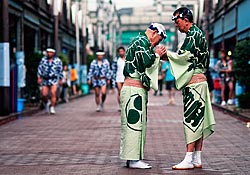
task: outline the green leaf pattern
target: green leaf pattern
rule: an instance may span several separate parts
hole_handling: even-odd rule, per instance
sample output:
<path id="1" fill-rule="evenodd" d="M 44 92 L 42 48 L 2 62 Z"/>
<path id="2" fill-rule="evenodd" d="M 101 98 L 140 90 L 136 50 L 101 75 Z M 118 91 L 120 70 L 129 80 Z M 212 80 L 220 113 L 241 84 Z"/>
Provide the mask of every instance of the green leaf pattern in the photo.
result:
<path id="1" fill-rule="evenodd" d="M 140 33 L 131 43 L 128 48 L 126 52 L 126 57 L 124 71 L 124 76 L 126 77 L 130 77 L 139 79 L 145 87 L 150 87 L 150 79 L 145 73 L 146 68 L 148 68 L 152 66 L 154 62 L 156 57 L 153 49 L 146 35 L 142 33 Z"/>
<path id="2" fill-rule="evenodd" d="M 191 63 L 191 64 L 188 69 L 188 71 L 192 71 L 190 70 L 198 68 L 201 69 L 207 69 L 209 65 L 209 53 L 206 39 L 204 34 L 194 23 L 191 28 L 189 30 L 182 46 L 178 53 L 179 54 L 183 53 L 185 51 L 190 51 L 190 52 L 192 55 L 187 61 Z"/>

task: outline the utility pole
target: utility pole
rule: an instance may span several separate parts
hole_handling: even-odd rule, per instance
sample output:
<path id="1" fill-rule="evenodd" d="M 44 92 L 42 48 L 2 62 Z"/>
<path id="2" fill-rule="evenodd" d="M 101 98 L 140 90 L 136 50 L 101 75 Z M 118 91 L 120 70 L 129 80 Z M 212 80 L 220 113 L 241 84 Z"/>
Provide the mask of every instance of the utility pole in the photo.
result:
<path id="1" fill-rule="evenodd" d="M 59 55 L 60 52 L 59 41 L 59 15 L 62 11 L 63 1 L 61 0 L 53 0 L 53 7 L 54 23 L 54 46 L 56 50 L 56 51 Z"/>
<path id="2" fill-rule="evenodd" d="M 59 54 L 59 50 L 58 37 L 58 33 L 59 21 L 59 17 L 60 16 L 56 15 L 54 17 L 54 46 L 57 53 Z"/>
<path id="3" fill-rule="evenodd" d="M 208 43 L 208 45 L 210 45 L 209 36 L 209 18 L 210 4 L 210 0 L 205 0 L 205 27 L 206 25 L 205 30 L 206 39 Z"/>
<path id="4" fill-rule="evenodd" d="M 8 5 L 8 0 L 1 0 L 0 3 L 0 18 L 1 16 L 0 24 L 1 28 L 2 28 L 0 32 L 0 116 L 8 115 L 10 112 L 10 67 L 9 48 L 9 24 Z"/>
<path id="5" fill-rule="evenodd" d="M 82 0 L 82 33 L 83 39 L 82 58 L 82 64 L 85 65 L 87 64 L 87 56 L 86 49 L 87 41 L 86 26 L 86 16 L 87 12 L 86 14 L 87 10 L 87 0 Z"/>
<path id="6" fill-rule="evenodd" d="M 177 51 L 178 50 L 179 38 L 179 34 L 177 29 L 175 26 L 175 38 L 173 48 L 174 51 Z M 181 7 L 181 1 L 179 0 L 177 5 L 177 9 Z"/>

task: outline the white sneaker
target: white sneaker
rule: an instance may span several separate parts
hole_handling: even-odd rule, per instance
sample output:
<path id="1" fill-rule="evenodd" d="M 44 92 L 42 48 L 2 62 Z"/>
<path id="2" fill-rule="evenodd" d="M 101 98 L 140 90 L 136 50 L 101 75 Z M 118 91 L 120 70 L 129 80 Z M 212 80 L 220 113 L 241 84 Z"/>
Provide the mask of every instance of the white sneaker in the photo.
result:
<path id="1" fill-rule="evenodd" d="M 221 106 L 226 106 L 228 104 L 224 101 L 222 101 Z"/>
<path id="2" fill-rule="evenodd" d="M 104 108 L 104 103 L 100 103 L 102 104 L 99 106 L 101 106 L 101 110 L 105 109 Z"/>
<path id="3" fill-rule="evenodd" d="M 96 112 L 100 112 L 101 110 L 101 109 L 100 105 L 97 105 L 96 110 Z"/>
<path id="4" fill-rule="evenodd" d="M 57 113 L 56 112 L 53 105 L 52 107 L 51 105 L 50 109 L 50 113 L 53 114 Z"/>
<path id="5" fill-rule="evenodd" d="M 130 161 L 127 163 L 128 167 L 128 168 L 132 168 L 145 169 L 149 169 L 153 167 L 149 165 L 150 164 L 144 163 L 145 162 L 138 160 L 140 161 Z"/>
<path id="6" fill-rule="evenodd" d="M 234 104 L 234 100 L 233 99 L 229 99 L 227 103 L 230 105 L 233 105 Z"/>

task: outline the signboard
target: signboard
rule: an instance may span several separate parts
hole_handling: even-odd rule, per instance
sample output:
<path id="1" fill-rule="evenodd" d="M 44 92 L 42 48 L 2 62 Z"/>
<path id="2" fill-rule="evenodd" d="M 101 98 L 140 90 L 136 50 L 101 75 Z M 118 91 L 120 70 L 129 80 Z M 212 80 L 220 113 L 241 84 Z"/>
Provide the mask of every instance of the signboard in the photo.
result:
<path id="1" fill-rule="evenodd" d="M 24 62 L 24 53 L 23 51 L 20 51 L 16 52 L 16 61 L 18 73 L 18 87 L 21 88 L 25 87 L 26 85 L 25 81 L 27 80 L 25 80 L 26 76 L 26 68 Z"/>
<path id="2" fill-rule="evenodd" d="M 5 42 L 6 43 L 0 43 L 0 86 L 3 87 L 9 87 L 10 85 L 10 62 L 9 47 L 9 43 Z"/>

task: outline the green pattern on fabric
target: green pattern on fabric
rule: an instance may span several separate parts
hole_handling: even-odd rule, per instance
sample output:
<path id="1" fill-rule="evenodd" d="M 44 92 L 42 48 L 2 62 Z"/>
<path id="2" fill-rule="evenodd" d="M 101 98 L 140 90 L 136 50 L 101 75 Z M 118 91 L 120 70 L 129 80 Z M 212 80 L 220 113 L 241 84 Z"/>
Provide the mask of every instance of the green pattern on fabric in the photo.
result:
<path id="1" fill-rule="evenodd" d="M 199 125 L 202 121 L 203 120 L 205 107 L 204 108 L 205 99 L 202 98 L 200 93 L 196 91 L 191 89 L 190 87 L 185 87 L 187 88 L 183 89 L 183 101 L 185 105 L 184 106 L 184 116 L 185 120 L 184 123 L 192 124 L 190 125 L 193 127 L 198 127 L 198 123 Z"/>
<path id="2" fill-rule="evenodd" d="M 139 78 L 142 83 L 145 87 L 150 87 L 150 79 L 145 73 L 146 68 L 150 68 L 154 63 L 156 57 L 153 49 L 146 35 L 142 33 L 140 33 L 132 42 L 128 48 L 126 52 L 126 57 L 125 61 L 124 74 L 125 77 L 138 78 L 136 74 L 139 74 Z"/>
<path id="3" fill-rule="evenodd" d="M 207 82 L 196 83 L 188 85 L 193 75 L 198 74 L 204 74 L 209 65 L 209 53 L 206 40 L 204 35 L 202 31 L 194 24 L 189 30 L 182 46 L 178 52 L 174 53 L 170 51 L 167 52 L 169 60 L 171 67 L 171 71 L 175 79 L 177 89 L 182 89 L 183 95 L 184 113 L 183 120 L 185 135 L 186 143 L 188 144 L 194 142 L 202 137 L 206 138 L 214 132 L 214 128 L 215 122 L 211 104 Z"/>
<path id="4" fill-rule="evenodd" d="M 121 159 L 130 160 L 140 160 L 144 158 L 144 148 L 146 140 L 147 118 L 147 111 L 148 93 L 146 89 L 137 87 L 124 85 L 122 88 L 120 95 L 121 115 L 121 133 L 120 156 Z M 160 58 L 156 56 L 146 35 L 144 34 L 139 34 L 131 43 L 126 52 L 126 57 L 125 62 L 124 73 L 125 77 L 141 81 L 143 86 L 157 90 L 158 88 L 158 71 L 160 60 Z"/>
<path id="5" fill-rule="evenodd" d="M 182 46 L 178 52 L 174 53 L 170 51 L 168 51 L 168 55 L 171 66 L 171 70 L 174 77 L 175 77 L 177 89 L 181 89 L 185 87 L 190 80 L 193 75 L 193 74 L 204 73 L 206 73 L 205 72 L 209 65 L 209 53 L 207 45 L 206 39 L 202 31 L 194 24 L 193 24 L 191 28 L 189 30 Z"/>
<path id="6" fill-rule="evenodd" d="M 137 97 L 136 97 L 134 101 L 134 105 L 136 109 L 141 111 L 142 109 L 142 98 L 143 97 L 139 96 Z"/>
<path id="7" fill-rule="evenodd" d="M 214 129 L 215 121 L 211 104 L 208 87 L 207 82 L 200 82 L 202 83 L 197 83 L 191 84 L 187 86 L 182 90 L 183 94 L 184 113 L 183 120 L 185 135 L 186 143 L 188 144 L 193 142 L 197 140 L 203 136 L 203 138 L 206 138 L 214 132 Z"/>
<path id="8" fill-rule="evenodd" d="M 207 44 L 206 39 L 203 32 L 195 25 L 193 24 L 191 28 L 189 30 L 182 46 L 180 50 L 191 51 L 189 52 L 193 54 L 188 61 L 193 63 L 192 69 L 198 68 L 203 69 L 207 69 L 209 65 L 209 53 Z"/>
<path id="9" fill-rule="evenodd" d="M 139 121 L 140 117 L 140 114 L 136 111 L 138 110 L 132 109 L 130 109 L 128 113 L 127 120 L 129 124 L 135 124 Z"/>
<path id="10" fill-rule="evenodd" d="M 147 107 L 146 107 L 148 99 L 147 91 L 144 89 L 131 86 L 123 86 L 121 92 L 120 98 L 121 106 L 121 133 L 120 156 L 121 159 L 130 160 L 140 160 L 144 158 L 144 147 L 146 139 L 147 117 Z"/>

